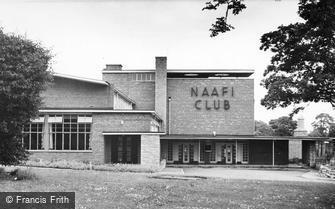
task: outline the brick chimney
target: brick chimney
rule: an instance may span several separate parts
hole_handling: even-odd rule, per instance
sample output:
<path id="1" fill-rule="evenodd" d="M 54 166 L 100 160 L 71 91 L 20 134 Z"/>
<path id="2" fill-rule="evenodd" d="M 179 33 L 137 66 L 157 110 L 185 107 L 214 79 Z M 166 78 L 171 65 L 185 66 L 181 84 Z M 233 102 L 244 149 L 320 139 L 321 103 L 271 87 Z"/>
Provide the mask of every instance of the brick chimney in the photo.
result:
<path id="1" fill-rule="evenodd" d="M 108 71 L 121 71 L 122 69 L 122 65 L 120 64 L 107 64 L 105 69 L 103 70 Z"/>
<path id="2" fill-rule="evenodd" d="M 298 119 L 297 123 L 297 127 L 294 131 L 294 136 L 307 136 L 308 134 L 307 135 L 307 130 L 305 130 L 304 124 L 304 120 L 303 116 L 300 116 Z"/>
<path id="3" fill-rule="evenodd" d="M 167 57 L 156 57 L 155 62 L 156 69 L 155 72 L 155 110 L 157 114 L 161 117 L 163 121 L 162 126 L 162 131 L 166 131 L 166 119 L 167 109 L 166 111 L 167 105 Z"/>

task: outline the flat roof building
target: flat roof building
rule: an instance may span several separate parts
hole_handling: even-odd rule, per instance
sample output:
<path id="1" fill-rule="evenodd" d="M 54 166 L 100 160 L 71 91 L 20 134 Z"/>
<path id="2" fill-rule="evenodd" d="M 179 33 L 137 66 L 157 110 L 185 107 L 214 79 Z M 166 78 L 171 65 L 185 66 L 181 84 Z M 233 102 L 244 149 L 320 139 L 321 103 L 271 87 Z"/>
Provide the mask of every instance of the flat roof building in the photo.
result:
<path id="1" fill-rule="evenodd" d="M 156 68 L 152 70 L 124 70 L 121 65 L 106 65 L 102 72 L 103 80 L 86 79 L 68 75 L 54 74 L 54 82 L 42 93 L 43 101 L 43 106 L 40 110 L 40 116 L 24 129 L 25 136 L 23 140 L 25 146 L 32 154 L 31 158 L 56 159 L 69 159 L 102 163 L 133 163 L 154 166 L 160 164 L 161 160 L 165 159 L 167 163 L 190 164 L 263 164 L 274 165 L 289 164 L 289 159 L 295 156 L 307 162 L 312 158 L 312 151 L 316 144 L 327 139 L 300 136 L 293 137 L 260 137 L 254 136 L 254 81 L 252 77 L 254 70 L 209 70 L 177 70 L 167 69 L 167 57 L 156 57 Z M 300 133 L 305 132 L 299 128 Z"/>

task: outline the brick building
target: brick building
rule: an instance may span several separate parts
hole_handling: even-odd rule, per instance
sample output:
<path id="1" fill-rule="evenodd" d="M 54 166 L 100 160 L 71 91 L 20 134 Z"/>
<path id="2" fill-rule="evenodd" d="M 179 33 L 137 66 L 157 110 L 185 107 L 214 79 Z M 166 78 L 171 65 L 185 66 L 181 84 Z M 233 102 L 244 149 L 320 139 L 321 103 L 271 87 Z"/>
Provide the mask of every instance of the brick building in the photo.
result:
<path id="1" fill-rule="evenodd" d="M 54 159 L 69 159 L 102 163 L 139 163 L 145 165 L 158 165 L 163 158 L 169 163 L 204 164 L 268 164 L 273 165 L 288 164 L 290 158 L 309 159 L 314 148 L 310 144 L 322 143 L 326 139 L 318 138 L 309 138 L 300 134 L 296 137 L 260 137 L 254 136 L 254 82 L 251 76 L 254 70 L 177 70 L 167 69 L 167 57 L 156 57 L 156 68 L 152 70 L 124 70 L 121 65 L 107 65 L 102 72 L 103 80 L 85 79 L 67 75 L 55 74 L 54 81 L 42 95 L 43 99 L 43 106 L 40 110 L 40 117 L 32 121 L 29 127 L 25 127 L 24 146 L 32 153 L 31 158 Z M 304 133 L 300 127 L 299 133 Z"/>

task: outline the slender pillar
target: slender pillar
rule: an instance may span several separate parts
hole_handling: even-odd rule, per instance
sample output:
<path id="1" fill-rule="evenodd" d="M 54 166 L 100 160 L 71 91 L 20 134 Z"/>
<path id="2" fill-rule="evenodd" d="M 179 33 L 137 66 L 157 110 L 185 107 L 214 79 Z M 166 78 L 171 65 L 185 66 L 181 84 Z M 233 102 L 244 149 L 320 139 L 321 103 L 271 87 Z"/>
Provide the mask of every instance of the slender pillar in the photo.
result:
<path id="1" fill-rule="evenodd" d="M 237 139 L 235 139 L 235 164 L 237 164 L 237 155 L 238 151 L 237 144 Z"/>
<path id="2" fill-rule="evenodd" d="M 200 164 L 200 154 L 201 156 L 200 149 L 201 151 L 200 146 L 200 138 L 198 141 L 198 161 Z"/>
<path id="3" fill-rule="evenodd" d="M 274 166 L 275 161 L 274 157 L 275 159 L 274 148 L 274 140 L 272 140 L 272 166 Z"/>

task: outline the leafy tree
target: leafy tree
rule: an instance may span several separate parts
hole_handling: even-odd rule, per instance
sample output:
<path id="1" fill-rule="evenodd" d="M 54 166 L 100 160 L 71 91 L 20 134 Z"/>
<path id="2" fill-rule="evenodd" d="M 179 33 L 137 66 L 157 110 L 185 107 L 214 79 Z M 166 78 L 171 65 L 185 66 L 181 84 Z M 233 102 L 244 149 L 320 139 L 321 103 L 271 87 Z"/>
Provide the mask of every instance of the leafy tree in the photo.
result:
<path id="1" fill-rule="evenodd" d="M 295 130 L 297 126 L 297 122 L 292 120 L 292 118 L 285 116 L 284 116 L 277 119 L 270 120 L 269 124 L 272 129 L 273 129 L 275 137 L 276 136 L 293 136 Z"/>
<path id="2" fill-rule="evenodd" d="M 49 70 L 49 63 L 51 59 L 50 52 L 44 48 L 39 44 L 20 36 L 11 34 L 5 34 L 0 27 L 0 164 L 8 165 L 9 164 L 16 164 L 28 157 L 22 145 L 22 130 L 23 126 L 28 124 L 30 120 L 38 115 L 38 109 L 41 104 L 40 92 L 46 87 L 47 82 L 51 81 L 51 74 Z"/>
<path id="3" fill-rule="evenodd" d="M 329 130 L 331 125 L 334 121 L 333 117 L 332 117 L 328 114 L 324 113 L 320 113 L 322 114 L 317 115 L 314 122 L 313 121 L 312 125 L 314 128 L 313 132 L 312 133 L 314 132 L 314 134 L 318 133 L 318 136 L 322 136 L 324 137 L 328 136 Z"/>
<path id="4" fill-rule="evenodd" d="M 262 121 L 257 121 L 256 119 L 255 124 L 255 135 L 258 136 L 272 136 L 274 133 L 271 127 L 266 123 Z"/>
<path id="5" fill-rule="evenodd" d="M 261 45 L 260 49 L 265 51 L 269 50 L 274 53 L 270 64 L 264 72 L 264 79 L 261 83 L 268 91 L 260 103 L 269 109 L 273 109 L 277 107 L 286 107 L 292 104 L 298 104 L 304 102 L 328 102 L 335 108 L 335 4 L 335 0 L 299 0 L 298 14 L 305 21 L 293 24 L 279 26 L 277 30 L 264 34 L 261 38 Z M 227 32 L 234 27 L 227 23 L 227 16 L 231 10 L 235 15 L 240 13 L 246 7 L 242 2 L 244 0 L 212 0 L 206 4 L 205 10 L 215 10 L 224 4 L 227 8 L 225 17 L 218 18 L 211 28 L 212 36 Z M 304 108 L 299 106 L 294 109 L 293 114 Z"/>
<path id="6" fill-rule="evenodd" d="M 221 6 L 225 5 L 226 7 L 225 16 L 217 18 L 215 23 L 213 25 L 212 23 L 212 28 L 210 28 L 211 33 L 211 37 L 215 37 L 216 36 L 220 33 L 224 33 L 233 29 L 235 28 L 232 25 L 228 24 L 228 16 L 230 11 L 235 15 L 239 14 L 242 10 L 246 8 L 246 5 L 242 3 L 244 1 L 242 0 L 214 0 L 207 2 L 205 8 L 204 6 L 203 10 L 216 10 Z"/>

